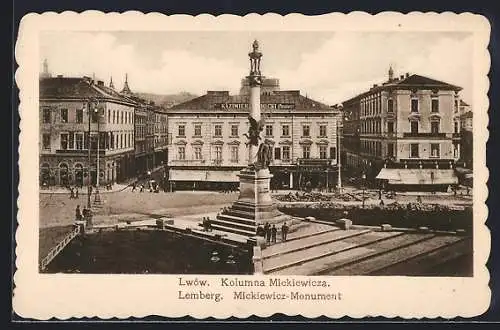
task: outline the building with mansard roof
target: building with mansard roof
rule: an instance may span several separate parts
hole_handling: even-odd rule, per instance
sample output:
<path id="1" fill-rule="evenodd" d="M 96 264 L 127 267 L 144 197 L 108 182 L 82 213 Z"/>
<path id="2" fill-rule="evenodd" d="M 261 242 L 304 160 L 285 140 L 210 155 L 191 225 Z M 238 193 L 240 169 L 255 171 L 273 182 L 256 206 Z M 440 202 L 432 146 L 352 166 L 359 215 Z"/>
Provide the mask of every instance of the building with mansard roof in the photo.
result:
<path id="1" fill-rule="evenodd" d="M 248 164 L 247 140 L 249 107 L 248 80 L 244 78 L 241 85 L 240 94 L 231 96 L 228 91 L 209 91 L 204 95 L 168 109 L 168 124 L 171 143 L 168 159 L 169 179 L 172 186 L 178 189 L 213 189 L 219 187 L 237 187 L 239 181 L 237 173 Z M 279 87 L 279 80 L 264 78 L 261 90 L 261 110 L 265 123 L 261 136 L 273 145 L 273 158 L 270 165 L 270 170 L 274 176 L 271 182 L 272 189 L 304 187 L 308 182 L 311 187 L 325 188 L 335 187 L 337 175 L 337 124 L 340 119 L 338 110 L 304 96 L 298 90 L 282 91 Z"/>
<path id="2" fill-rule="evenodd" d="M 97 173 L 99 173 L 99 184 L 104 184 L 126 180 L 134 175 L 134 110 L 137 105 L 133 100 L 122 95 L 112 88 L 105 86 L 102 81 L 96 81 L 88 77 L 64 77 L 59 75 L 55 77 L 44 77 L 39 84 L 39 94 L 40 142 L 39 146 L 40 158 L 40 184 L 44 186 L 59 185 L 78 185 L 97 184 Z"/>
<path id="3" fill-rule="evenodd" d="M 364 175 L 368 183 L 380 183 L 402 189 L 432 190 L 443 189 L 458 182 L 454 172 L 455 163 L 460 157 L 459 137 L 454 130 L 454 115 L 458 110 L 460 102 L 459 92 L 462 88 L 451 84 L 416 74 L 408 74 L 395 77 L 392 68 L 389 71 L 388 80 L 379 85 L 375 85 L 365 92 L 343 102 L 343 114 L 342 154 L 343 162 L 355 175 L 360 177 Z"/>

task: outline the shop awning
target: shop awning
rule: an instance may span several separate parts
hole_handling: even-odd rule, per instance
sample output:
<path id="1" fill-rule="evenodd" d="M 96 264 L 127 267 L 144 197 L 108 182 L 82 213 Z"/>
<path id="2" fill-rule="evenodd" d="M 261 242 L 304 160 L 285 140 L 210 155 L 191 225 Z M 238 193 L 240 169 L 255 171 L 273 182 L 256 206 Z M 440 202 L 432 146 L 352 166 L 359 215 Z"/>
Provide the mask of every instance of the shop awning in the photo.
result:
<path id="1" fill-rule="evenodd" d="M 376 178 L 377 179 L 395 181 L 399 181 L 401 180 L 398 169 L 392 169 L 382 168 Z"/>
<path id="2" fill-rule="evenodd" d="M 170 181 L 197 181 L 220 182 L 238 182 L 240 178 L 236 175 L 240 172 L 238 171 L 232 171 L 216 170 L 212 171 L 192 170 L 170 169 L 169 173 L 169 177 Z"/>
<path id="3" fill-rule="evenodd" d="M 449 184 L 454 184 L 458 183 L 458 178 L 457 178 L 453 169 L 400 169 L 399 174 L 401 179 L 397 182 L 393 182 L 389 181 L 389 183 L 400 184 L 425 185 L 440 184 L 438 185 Z"/>
<path id="4" fill-rule="evenodd" d="M 184 170 L 170 169 L 169 172 L 169 180 L 172 181 L 206 181 L 206 171 L 192 170 Z"/>
<path id="5" fill-rule="evenodd" d="M 238 171 L 208 171 L 207 170 L 206 181 L 213 182 L 238 182 L 240 178 L 236 175 L 240 172 Z"/>

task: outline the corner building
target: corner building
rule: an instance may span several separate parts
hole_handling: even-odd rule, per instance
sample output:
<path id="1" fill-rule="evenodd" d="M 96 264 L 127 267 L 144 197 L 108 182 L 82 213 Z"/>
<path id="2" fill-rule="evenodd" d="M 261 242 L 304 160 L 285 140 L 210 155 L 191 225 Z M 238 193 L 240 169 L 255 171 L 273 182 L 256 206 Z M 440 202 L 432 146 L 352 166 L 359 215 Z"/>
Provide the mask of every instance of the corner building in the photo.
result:
<path id="1" fill-rule="evenodd" d="M 360 177 L 364 175 L 368 184 L 387 186 L 397 189 L 408 190 L 442 190 L 458 182 L 454 172 L 455 163 L 459 158 L 459 142 L 455 139 L 454 122 L 454 115 L 459 105 L 461 87 L 415 74 L 408 74 L 394 78 L 392 68 L 389 71 L 389 79 L 381 85 L 375 85 L 366 92 L 343 102 L 344 117 L 342 143 L 342 152 L 343 164 L 351 171 L 351 175 Z"/>
<path id="2" fill-rule="evenodd" d="M 40 89 L 39 96 L 39 121 L 40 184 L 44 186 L 62 185 L 60 186 L 97 184 L 97 173 L 99 173 L 99 185 L 115 182 L 122 182 L 134 175 L 134 115 L 135 103 L 131 100 L 118 93 L 112 88 L 105 86 L 102 81 L 96 81 L 88 77 L 78 78 L 59 76 L 55 77 L 42 77 L 39 82 Z M 96 160 L 99 153 L 99 162 Z"/>
<path id="3" fill-rule="evenodd" d="M 169 181 L 173 189 L 237 189 L 239 180 L 237 173 L 248 164 L 247 139 L 245 135 L 249 127 L 249 104 L 248 81 L 243 78 L 240 95 L 230 95 L 228 91 L 209 91 L 202 96 L 168 109 L 168 126 L 172 139 L 168 157 Z M 271 189 L 296 189 L 304 187 L 309 181 L 311 188 L 331 188 L 336 184 L 337 174 L 337 127 L 340 111 L 301 95 L 298 90 L 284 91 L 279 90 L 279 80 L 264 78 L 261 93 L 261 111 L 265 122 L 261 136 L 273 146 L 273 158 L 270 165 L 270 171 L 274 176 L 271 182 Z"/>

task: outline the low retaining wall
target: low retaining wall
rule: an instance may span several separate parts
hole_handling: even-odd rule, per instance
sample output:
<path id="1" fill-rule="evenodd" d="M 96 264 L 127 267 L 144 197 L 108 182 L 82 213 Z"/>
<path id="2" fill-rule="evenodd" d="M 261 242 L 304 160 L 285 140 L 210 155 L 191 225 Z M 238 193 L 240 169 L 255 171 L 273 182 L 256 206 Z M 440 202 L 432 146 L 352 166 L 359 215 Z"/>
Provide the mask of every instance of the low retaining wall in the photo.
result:
<path id="1" fill-rule="evenodd" d="M 415 228 L 426 226 L 434 230 L 450 230 L 463 229 L 467 231 L 472 231 L 473 219 L 473 215 L 472 208 L 467 207 L 462 210 L 442 209 L 415 209 L 409 210 L 405 208 L 392 209 L 387 207 L 383 208 L 379 207 L 369 207 L 365 208 L 337 206 L 337 207 L 320 203 L 312 204 L 280 204 L 279 210 L 292 216 L 304 218 L 310 216 L 320 220 L 333 223 L 337 220 L 343 218 L 351 219 L 355 225 L 379 226 L 383 224 L 388 224 L 394 227 Z"/>

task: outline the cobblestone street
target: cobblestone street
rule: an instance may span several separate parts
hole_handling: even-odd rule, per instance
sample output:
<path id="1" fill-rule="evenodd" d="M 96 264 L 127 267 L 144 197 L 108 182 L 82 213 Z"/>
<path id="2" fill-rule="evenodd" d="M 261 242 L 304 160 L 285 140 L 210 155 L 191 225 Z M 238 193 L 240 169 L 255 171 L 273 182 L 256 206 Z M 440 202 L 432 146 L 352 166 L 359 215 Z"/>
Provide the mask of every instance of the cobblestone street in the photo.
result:
<path id="1" fill-rule="evenodd" d="M 168 193 L 132 192 L 129 188 L 123 191 L 108 193 L 102 193 L 101 198 L 104 202 L 101 208 L 96 212 L 95 217 L 97 221 L 104 218 L 108 218 L 115 219 L 120 216 L 124 220 L 131 218 L 139 220 L 144 217 L 149 217 L 155 214 L 162 214 L 181 215 L 215 211 L 237 199 L 238 195 L 235 193 L 225 194 L 217 192 L 180 192 Z M 87 204 L 87 196 L 82 194 L 78 199 L 70 199 L 68 194 L 45 194 L 40 194 L 40 228 L 69 225 L 73 223 L 75 218 L 75 209 L 78 204 L 83 209 Z M 92 203 L 94 199 L 92 196 Z"/>

